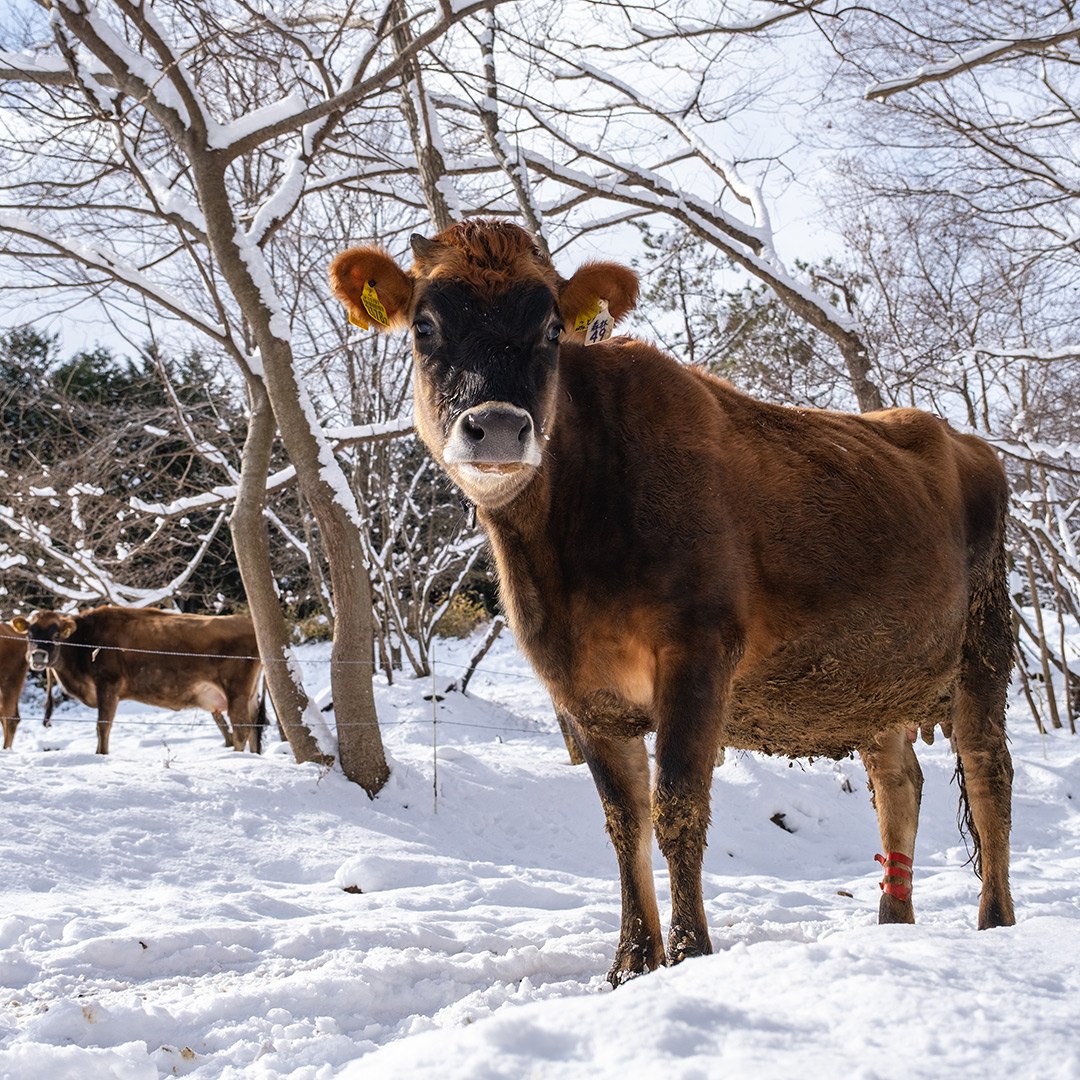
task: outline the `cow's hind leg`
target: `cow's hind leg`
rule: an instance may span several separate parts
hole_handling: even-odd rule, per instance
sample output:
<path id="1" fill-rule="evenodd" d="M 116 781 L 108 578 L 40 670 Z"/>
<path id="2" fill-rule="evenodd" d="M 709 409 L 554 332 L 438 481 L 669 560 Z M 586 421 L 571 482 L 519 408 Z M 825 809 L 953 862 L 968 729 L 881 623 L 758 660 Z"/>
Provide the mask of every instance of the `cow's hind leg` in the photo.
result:
<path id="1" fill-rule="evenodd" d="M 104 755 L 109 754 L 109 739 L 114 717 L 120 698 L 119 688 L 111 684 L 103 684 L 99 683 L 97 687 L 98 714 L 97 729 L 97 754 Z"/>
<path id="2" fill-rule="evenodd" d="M 262 729 L 265 724 L 265 710 L 261 708 L 256 694 L 241 693 L 230 698 L 228 711 L 233 730 L 233 746 L 235 750 L 242 751 L 250 747 L 252 752 L 261 753 Z"/>
<path id="3" fill-rule="evenodd" d="M 870 748 L 860 754 L 867 772 L 885 857 L 883 886 L 879 906 L 879 923 L 914 923 L 914 915 L 911 897 L 911 864 L 913 860 L 923 782 L 923 776 L 911 742 L 904 730 L 882 733 Z"/>
<path id="4" fill-rule="evenodd" d="M 1011 824 L 1011 792 L 1013 773 L 1011 758 L 1006 744 L 1004 724 L 996 709 L 989 711 L 967 689 L 960 689 L 953 710 L 953 737 L 958 756 L 957 776 L 961 787 L 961 803 L 967 828 L 972 838 L 976 871 L 982 875 L 982 886 L 978 923 L 979 929 L 1013 925 L 1015 920 L 1009 883 L 1009 836 Z"/>
<path id="5" fill-rule="evenodd" d="M 622 896 L 622 916 L 619 943 L 608 978 L 614 987 L 664 963 L 663 943 L 652 873 L 651 850 L 649 762 L 643 738 L 612 739 L 598 736 L 574 724 L 572 728 L 597 786 L 607 821 L 607 830 L 615 849 L 619 864 Z"/>
<path id="6" fill-rule="evenodd" d="M 975 569 L 973 580 L 959 682 L 952 706 L 953 745 L 958 755 L 958 776 L 965 822 L 974 843 L 975 868 L 983 880 L 978 923 L 979 929 L 1013 925 L 1015 920 L 1009 882 L 1009 842 L 1013 769 L 1006 741 L 1005 710 L 1013 652 L 1011 617 L 1001 528 L 986 567 Z"/>
<path id="7" fill-rule="evenodd" d="M 3 730 L 3 749 L 11 749 L 16 731 L 20 721 L 17 710 L 10 712 L 5 706 L 2 720 Z"/>

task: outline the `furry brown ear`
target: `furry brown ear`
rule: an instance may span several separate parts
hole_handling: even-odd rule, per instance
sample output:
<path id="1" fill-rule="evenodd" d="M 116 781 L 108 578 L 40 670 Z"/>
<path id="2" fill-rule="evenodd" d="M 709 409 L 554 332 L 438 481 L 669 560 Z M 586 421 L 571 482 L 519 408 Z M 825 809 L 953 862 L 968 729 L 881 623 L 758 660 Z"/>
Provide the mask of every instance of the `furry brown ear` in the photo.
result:
<path id="1" fill-rule="evenodd" d="M 589 262 L 580 267 L 560 288 L 559 303 L 568 336 L 574 333 L 575 325 L 584 314 L 595 311 L 597 301 L 606 300 L 611 317 L 617 322 L 636 306 L 639 289 L 638 277 L 635 272 L 619 264 L 610 262 Z"/>
<path id="2" fill-rule="evenodd" d="M 25 617 L 21 616 L 15 616 L 10 620 L 9 625 L 18 633 L 24 635 L 28 634 L 29 630 L 29 624 Z"/>
<path id="3" fill-rule="evenodd" d="M 67 639 L 77 630 L 77 624 L 72 618 L 62 617 L 60 621 L 61 630 L 58 636 L 62 639 Z"/>
<path id="4" fill-rule="evenodd" d="M 344 303 L 352 322 L 365 329 L 372 325 L 379 330 L 400 329 L 406 325 L 407 312 L 412 298 L 413 281 L 384 250 L 373 247 L 352 248 L 337 256 L 330 265 L 329 275 L 332 292 Z"/>

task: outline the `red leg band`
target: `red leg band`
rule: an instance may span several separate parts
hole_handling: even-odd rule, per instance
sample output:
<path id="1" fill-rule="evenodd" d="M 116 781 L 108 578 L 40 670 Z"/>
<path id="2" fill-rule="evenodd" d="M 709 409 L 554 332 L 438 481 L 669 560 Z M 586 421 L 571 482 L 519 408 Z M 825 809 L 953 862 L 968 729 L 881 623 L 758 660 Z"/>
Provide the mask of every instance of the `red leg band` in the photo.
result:
<path id="1" fill-rule="evenodd" d="M 884 855 L 877 854 L 874 859 L 885 868 L 885 879 L 878 884 L 882 891 L 903 901 L 910 901 L 912 893 L 911 886 L 913 860 L 902 853 L 894 852 L 889 852 Z"/>

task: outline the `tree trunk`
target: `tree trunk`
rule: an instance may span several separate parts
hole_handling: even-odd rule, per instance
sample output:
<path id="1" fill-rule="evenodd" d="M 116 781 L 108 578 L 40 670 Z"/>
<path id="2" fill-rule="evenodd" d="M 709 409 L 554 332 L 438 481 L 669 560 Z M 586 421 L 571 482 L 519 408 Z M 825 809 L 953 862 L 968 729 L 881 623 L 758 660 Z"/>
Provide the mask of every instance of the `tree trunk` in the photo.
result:
<path id="1" fill-rule="evenodd" d="M 280 325 L 287 317 L 273 306 L 278 304 L 261 251 L 244 245 L 242 226 L 236 220 L 223 172 L 212 157 L 199 160 L 194 171 L 210 242 L 225 281 L 239 305 L 258 350 L 266 392 L 290 462 L 296 470 L 297 479 L 317 521 L 329 563 L 335 615 L 331 676 L 340 763 L 346 778 L 360 784 L 372 799 L 389 778 L 373 694 L 373 610 L 357 503 L 319 425 L 312 401 L 297 374 L 288 329 Z"/>
<path id="2" fill-rule="evenodd" d="M 265 658 L 264 677 L 280 724 L 298 762 L 313 761 L 331 765 L 333 758 L 322 751 L 304 719 L 309 702 L 303 687 L 297 684 L 284 660 L 289 646 L 288 631 L 275 588 L 264 515 L 265 479 L 269 472 L 275 427 L 274 417 L 265 388 L 256 377 L 248 377 L 250 419 L 242 457 L 240 484 L 230 526 L 235 554 L 254 623 L 260 655 Z"/>
<path id="3" fill-rule="evenodd" d="M 329 446 L 317 438 L 314 417 L 307 414 L 311 404 L 295 375 L 290 344 L 267 332 L 261 348 L 267 390 L 285 447 L 318 525 L 328 559 L 335 613 L 331 675 L 340 764 L 347 778 L 361 785 L 373 798 L 389 777 L 374 701 L 373 609 L 371 591 L 355 498 L 347 488 L 342 470 L 328 467 L 333 460 Z M 332 486 L 333 478 L 339 480 L 339 491 Z"/>

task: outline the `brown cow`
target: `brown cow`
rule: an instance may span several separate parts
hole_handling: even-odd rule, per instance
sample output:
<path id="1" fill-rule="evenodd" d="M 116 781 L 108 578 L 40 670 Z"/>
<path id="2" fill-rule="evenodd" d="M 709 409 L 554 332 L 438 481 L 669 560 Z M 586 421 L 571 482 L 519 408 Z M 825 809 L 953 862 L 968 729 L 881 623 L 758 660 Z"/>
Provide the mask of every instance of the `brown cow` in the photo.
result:
<path id="1" fill-rule="evenodd" d="M 118 702 L 126 699 L 169 710 L 199 707 L 212 712 L 222 727 L 221 711 L 227 710 L 233 729 L 233 748 L 260 751 L 265 715 L 256 690 L 261 669 L 252 619 L 242 616 L 209 616 L 172 613 L 158 609 L 103 606 L 70 616 L 49 610 L 35 612 L 30 618 L 16 617 L 10 624 L 23 638 L 22 646 L 34 671 L 50 669 L 66 693 L 98 711 L 96 753 L 108 754 L 110 732 Z"/>
<path id="2" fill-rule="evenodd" d="M 19 701 L 28 671 L 28 662 L 24 640 L 5 624 L 0 622 L 0 715 L 3 732 L 3 749 L 10 749 L 20 720 L 19 711 Z"/>
<path id="3" fill-rule="evenodd" d="M 711 952 L 700 887 L 713 763 L 722 745 L 796 757 L 862 755 L 871 782 L 885 854 L 879 922 L 913 922 L 910 885 L 922 781 L 912 743 L 916 731 L 951 725 L 967 813 L 983 877 L 979 927 L 1014 923 L 1008 876 L 1012 768 L 1005 738 L 1004 709 L 1012 655 L 1003 535 L 1007 493 L 1003 470 L 989 446 L 916 409 L 849 415 L 763 404 L 635 339 L 617 338 L 586 348 L 582 338 L 603 338 L 601 299 L 617 320 L 636 301 L 635 275 L 616 264 L 592 263 L 563 280 L 524 230 L 502 221 L 467 221 L 411 243 L 416 261 L 406 273 L 378 248 L 352 249 L 333 261 L 330 282 L 357 322 L 412 328 L 417 429 L 476 511 L 494 549 L 505 609 L 523 649 L 573 727 L 597 785 L 620 866 L 623 908 L 620 940 L 609 977 L 613 985 L 666 962 L 650 866 L 650 822 L 669 867 L 673 908 L 666 960 Z M 650 799 L 645 733 L 655 731 L 655 780 Z"/>

